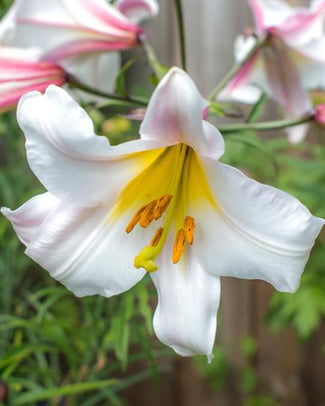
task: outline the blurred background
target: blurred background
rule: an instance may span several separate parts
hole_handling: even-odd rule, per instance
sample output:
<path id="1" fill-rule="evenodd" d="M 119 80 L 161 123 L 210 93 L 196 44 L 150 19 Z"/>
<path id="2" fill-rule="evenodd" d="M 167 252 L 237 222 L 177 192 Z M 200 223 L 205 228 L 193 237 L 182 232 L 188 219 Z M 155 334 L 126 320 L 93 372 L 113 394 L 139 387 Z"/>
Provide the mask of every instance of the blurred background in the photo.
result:
<path id="1" fill-rule="evenodd" d="M 262 282 L 223 278 L 221 305 L 218 316 L 218 330 L 213 362 L 208 366 L 205 357 L 180 358 L 156 339 L 152 330 L 152 315 L 156 302 L 156 294 L 148 278 L 126 294 L 107 300 L 100 297 L 77 299 L 23 254 L 24 249 L 7 221 L 0 217 L 0 398 L 5 405 L 99 405 L 256 406 L 325 406 L 325 238 L 324 231 L 314 249 L 298 292 L 292 295 L 276 293 L 272 287 Z M 325 140 L 323 132 L 313 127 L 306 141 L 294 147 L 289 144 L 284 134 L 263 134 L 259 140 L 254 133 L 226 139 L 226 154 L 222 160 L 243 170 L 255 179 L 278 187 L 296 196 L 316 215 L 325 217 Z M 186 35 L 189 71 L 203 95 L 207 95 L 233 64 L 233 41 L 253 20 L 246 0 L 184 0 Z M 22 134 L 17 126 L 14 111 L 0 115 L 0 206 L 16 207 L 43 190 L 27 165 Z M 157 18 L 145 24 L 160 61 L 168 66 L 180 63 L 175 14 L 172 0 L 160 0 L 161 12 Z M 87 109 L 94 120 L 97 132 L 109 136 L 112 145 L 137 136 L 139 124 L 121 116 L 120 111 L 109 108 L 99 110 L 88 104 Z M 128 84 L 134 93 L 150 94 L 151 88 L 148 81 L 149 67 L 141 56 L 129 73 Z M 276 109 L 270 102 L 260 119 L 271 118 Z M 11 2 L 2 0 L 0 4 L 2 15 Z M 248 135 L 256 142 L 245 142 Z M 215 124 L 225 119 L 216 117 Z M 123 56 L 127 60 L 130 56 L 129 52 Z"/>

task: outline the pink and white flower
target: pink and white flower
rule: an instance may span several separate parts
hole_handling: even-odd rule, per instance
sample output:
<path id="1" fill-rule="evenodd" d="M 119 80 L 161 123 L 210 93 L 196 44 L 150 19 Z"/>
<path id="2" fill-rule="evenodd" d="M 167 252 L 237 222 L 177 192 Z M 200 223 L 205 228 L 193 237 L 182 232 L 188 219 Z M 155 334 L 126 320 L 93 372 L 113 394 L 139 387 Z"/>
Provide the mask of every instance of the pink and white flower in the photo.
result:
<path id="1" fill-rule="evenodd" d="M 105 0 L 15 0 L 13 5 L 0 24 L 0 40 L 3 44 L 18 47 L 39 47 L 42 51 L 41 59 L 58 63 L 67 71 L 85 83 L 102 90 L 111 90 L 119 67 L 119 54 L 116 52 L 137 46 L 139 35 L 144 32 L 138 24 L 142 19 L 156 15 L 158 11 L 158 5 L 156 0 L 120 0 L 115 8 Z"/>
<path id="2" fill-rule="evenodd" d="M 44 91 L 50 84 L 54 84 L 60 86 L 64 84 L 66 80 L 66 76 L 65 71 L 54 62 L 39 62 L 39 51 L 35 49 L 21 49 L 6 47 L 0 47 L 0 110 L 5 110 L 16 105 L 23 94 L 35 90 Z"/>
<path id="3" fill-rule="evenodd" d="M 128 290 L 149 272 L 158 292 L 158 303 L 153 322 L 155 332 L 160 340 L 185 357 L 203 352 L 211 360 L 216 328 L 216 317 L 220 296 L 220 275 L 251 279 L 263 279 L 281 291 L 295 291 L 315 240 L 325 221 L 315 217 L 298 200 L 286 193 L 252 180 L 236 169 L 218 162 L 224 151 L 224 139 L 215 127 L 202 119 L 202 112 L 208 104 L 199 93 L 195 85 L 185 72 L 173 67 L 154 91 L 140 129 L 141 139 L 110 147 L 107 138 L 95 135 L 92 122 L 86 112 L 78 106 L 63 89 L 51 85 L 43 96 L 36 91 L 22 97 L 18 110 L 18 121 L 25 134 L 28 161 L 33 171 L 48 191 L 33 198 L 15 211 L 2 207 L 2 212 L 11 222 L 20 239 L 26 246 L 26 253 L 78 296 L 98 294 L 108 297 Z"/>
<path id="4" fill-rule="evenodd" d="M 325 86 L 325 39 L 323 29 L 325 6 L 325 0 L 315 0 L 311 2 L 310 8 L 300 7 L 292 7 L 280 0 L 249 0 L 255 18 L 256 34 L 257 38 L 253 36 L 245 37 L 240 35 L 235 44 L 235 57 L 237 62 L 244 62 L 243 66 L 219 96 L 220 100 L 235 100 L 246 103 L 255 103 L 263 91 L 270 95 L 276 102 L 283 107 L 286 116 L 291 118 L 300 116 L 312 108 L 307 89 Z M 307 126 L 303 125 L 289 130 L 289 137 L 292 142 L 299 142 L 304 138 Z M 257 42 L 265 39 L 265 43 L 246 61 L 245 60 Z"/>

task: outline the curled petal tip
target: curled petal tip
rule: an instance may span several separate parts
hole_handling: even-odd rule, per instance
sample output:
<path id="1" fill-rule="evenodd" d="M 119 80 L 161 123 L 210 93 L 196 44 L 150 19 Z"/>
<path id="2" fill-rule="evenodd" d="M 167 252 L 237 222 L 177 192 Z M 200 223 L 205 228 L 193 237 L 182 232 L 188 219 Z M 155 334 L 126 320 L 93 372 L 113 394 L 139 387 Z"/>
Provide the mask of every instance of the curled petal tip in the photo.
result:
<path id="1" fill-rule="evenodd" d="M 171 74 L 173 72 L 184 72 L 184 70 L 177 66 L 172 66 L 170 69 Z"/>
<path id="2" fill-rule="evenodd" d="M 9 210 L 7 207 L 1 207 L 0 209 L 0 213 L 6 217 L 8 216 Z"/>
<path id="3" fill-rule="evenodd" d="M 17 108 L 19 109 L 22 103 L 28 99 L 42 95 L 40 91 L 34 91 L 36 90 L 23 94 L 25 95 L 22 95 L 18 103 L 18 107 Z"/>
<path id="4" fill-rule="evenodd" d="M 278 292 L 289 293 L 295 293 L 298 289 L 300 285 L 300 277 L 298 278 L 287 277 L 285 281 L 285 284 L 281 284 L 280 286 L 275 286 L 276 290 L 280 291 Z"/>
<path id="5" fill-rule="evenodd" d="M 208 353 L 207 356 L 207 360 L 208 364 L 211 364 L 214 357 L 213 353 Z"/>
<path id="6" fill-rule="evenodd" d="M 65 90 L 53 84 L 50 84 L 45 91 L 45 95 L 48 96 L 52 97 L 53 96 L 60 96 L 66 99 L 67 99 L 67 94 Z"/>
<path id="7" fill-rule="evenodd" d="M 116 6 L 121 13 L 123 14 L 133 22 L 137 24 L 146 19 L 156 16 L 159 12 L 159 3 L 155 0 L 117 0 Z"/>
<path id="8" fill-rule="evenodd" d="M 176 66 L 174 66 L 169 69 L 169 70 L 162 79 L 161 78 L 160 84 L 164 83 L 165 84 L 172 80 L 174 80 L 178 78 L 178 77 L 182 78 L 186 78 L 187 76 L 186 72 L 184 71 L 180 68 Z"/>

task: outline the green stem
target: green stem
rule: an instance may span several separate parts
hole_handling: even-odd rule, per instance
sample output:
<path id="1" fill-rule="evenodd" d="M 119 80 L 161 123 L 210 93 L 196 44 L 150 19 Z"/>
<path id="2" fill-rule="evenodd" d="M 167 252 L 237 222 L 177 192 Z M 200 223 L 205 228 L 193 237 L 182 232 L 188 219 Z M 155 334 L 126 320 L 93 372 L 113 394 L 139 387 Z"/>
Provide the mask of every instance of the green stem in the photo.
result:
<path id="1" fill-rule="evenodd" d="M 71 88 L 78 89 L 90 94 L 108 99 L 115 100 L 124 104 L 122 105 L 128 105 L 131 107 L 147 106 L 146 101 L 141 98 L 136 97 L 132 96 L 133 97 L 122 98 L 118 96 L 95 89 L 81 82 L 72 75 L 67 75 L 67 82 Z"/>
<path id="2" fill-rule="evenodd" d="M 146 55 L 148 61 L 152 69 L 154 74 L 159 82 L 165 74 L 166 72 L 163 68 L 159 61 L 153 48 L 145 35 L 142 36 L 140 36 L 139 40 L 142 45 Z"/>
<path id="3" fill-rule="evenodd" d="M 186 55 L 185 38 L 184 21 L 183 14 L 182 1 L 180 0 L 174 0 L 174 4 L 175 4 L 177 18 L 178 24 L 179 39 L 181 51 L 181 61 L 182 67 L 185 71 L 186 69 Z"/>
<path id="4" fill-rule="evenodd" d="M 219 131 L 224 134 L 235 132 L 246 131 L 261 131 L 278 130 L 302 124 L 307 122 L 313 120 L 315 114 L 309 113 L 299 118 L 273 121 L 269 122 L 249 123 L 244 123 L 224 125 L 219 127 Z"/>
<path id="5" fill-rule="evenodd" d="M 253 48 L 251 50 L 243 60 L 237 63 L 235 63 L 231 69 L 218 84 L 209 95 L 207 100 L 211 101 L 215 99 L 216 97 L 227 85 L 235 76 L 250 58 L 255 55 L 258 50 L 264 45 L 267 40 L 267 38 L 263 38 L 262 40 L 257 41 Z"/>

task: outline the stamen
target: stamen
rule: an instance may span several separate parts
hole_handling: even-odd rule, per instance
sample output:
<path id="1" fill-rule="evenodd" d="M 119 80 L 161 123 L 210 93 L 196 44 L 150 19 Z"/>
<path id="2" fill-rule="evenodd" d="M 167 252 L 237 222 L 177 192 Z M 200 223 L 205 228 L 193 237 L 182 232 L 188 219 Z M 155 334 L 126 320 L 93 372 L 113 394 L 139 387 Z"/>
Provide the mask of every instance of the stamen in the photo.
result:
<path id="1" fill-rule="evenodd" d="M 172 258 L 174 264 L 178 263 L 184 251 L 185 241 L 186 241 L 184 229 L 180 229 L 176 234 L 175 242 L 174 244 Z"/>
<path id="2" fill-rule="evenodd" d="M 187 216 L 185 217 L 184 226 L 186 238 L 189 244 L 192 245 L 193 243 L 194 237 L 194 233 L 196 225 L 194 218 L 190 217 L 191 216 Z"/>
<path id="3" fill-rule="evenodd" d="M 165 195 L 158 200 L 153 213 L 154 220 L 158 220 L 167 209 L 172 198 L 172 195 Z"/>
<path id="4" fill-rule="evenodd" d="M 154 218 L 153 212 L 157 202 L 157 200 L 154 200 L 147 205 L 141 215 L 139 222 L 140 226 L 144 228 L 148 227 L 153 220 Z"/>
<path id="5" fill-rule="evenodd" d="M 163 228 L 159 228 L 156 232 L 150 243 L 150 246 L 155 247 L 157 246 L 164 230 Z"/>
<path id="6" fill-rule="evenodd" d="M 165 195 L 159 199 L 152 201 L 138 210 L 129 223 L 125 230 L 128 234 L 133 230 L 137 223 L 139 223 L 141 227 L 145 228 L 149 226 L 153 220 L 158 220 L 167 209 L 172 198 L 172 195 Z"/>
<path id="7" fill-rule="evenodd" d="M 143 212 L 146 207 L 147 206 L 142 206 L 144 207 L 140 208 L 132 218 L 128 225 L 127 226 L 125 230 L 128 233 L 130 233 L 134 228 L 139 221 L 141 216 Z"/>

